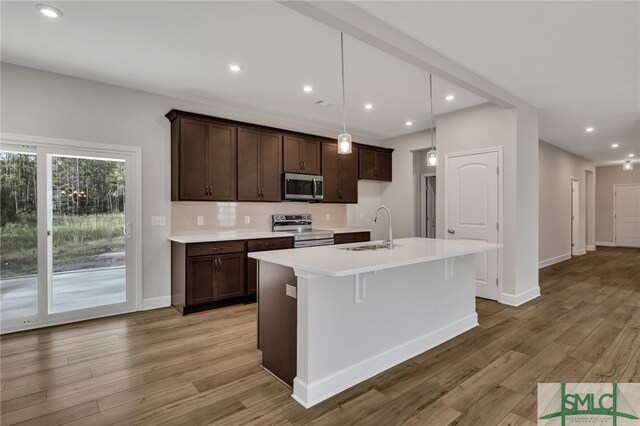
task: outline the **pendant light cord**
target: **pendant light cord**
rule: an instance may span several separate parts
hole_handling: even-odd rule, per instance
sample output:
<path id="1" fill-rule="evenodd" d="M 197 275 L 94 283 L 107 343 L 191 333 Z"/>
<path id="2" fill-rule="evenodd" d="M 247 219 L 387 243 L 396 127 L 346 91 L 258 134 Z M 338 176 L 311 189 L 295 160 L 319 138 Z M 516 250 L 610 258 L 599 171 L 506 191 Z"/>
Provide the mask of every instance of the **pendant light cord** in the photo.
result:
<path id="1" fill-rule="evenodd" d="M 433 150 L 434 145 L 433 134 L 434 130 L 433 117 L 433 103 L 432 82 L 432 75 L 430 72 L 429 77 L 429 89 L 430 111 L 430 121 L 431 127 L 430 131 L 431 143 L 431 149 Z"/>
<path id="2" fill-rule="evenodd" d="M 341 70 L 342 86 L 342 90 L 343 122 L 343 133 L 346 133 L 346 113 L 345 104 L 346 106 L 345 99 L 345 80 L 344 61 L 344 57 L 343 34 L 342 31 L 340 35 L 341 49 Z"/>

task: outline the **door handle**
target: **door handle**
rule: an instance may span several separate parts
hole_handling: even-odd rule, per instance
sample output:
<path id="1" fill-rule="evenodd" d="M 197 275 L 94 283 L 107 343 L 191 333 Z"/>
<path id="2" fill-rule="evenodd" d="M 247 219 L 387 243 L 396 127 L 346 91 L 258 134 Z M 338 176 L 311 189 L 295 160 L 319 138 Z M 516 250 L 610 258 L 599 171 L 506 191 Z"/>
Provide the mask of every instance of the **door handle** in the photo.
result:
<path id="1" fill-rule="evenodd" d="M 312 178 L 312 195 L 315 199 L 316 196 L 317 190 L 317 182 L 315 178 Z"/>
<path id="2" fill-rule="evenodd" d="M 455 230 L 453 229 L 448 229 L 448 233 L 451 234 L 455 234 Z"/>

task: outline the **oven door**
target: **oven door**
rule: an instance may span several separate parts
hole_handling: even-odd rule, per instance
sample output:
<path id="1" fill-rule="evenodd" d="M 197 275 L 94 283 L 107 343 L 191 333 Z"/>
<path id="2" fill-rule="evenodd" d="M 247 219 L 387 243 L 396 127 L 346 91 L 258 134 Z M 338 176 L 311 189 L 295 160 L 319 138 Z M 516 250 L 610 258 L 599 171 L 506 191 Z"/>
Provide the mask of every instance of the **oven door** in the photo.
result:
<path id="1" fill-rule="evenodd" d="M 322 176 L 316 175 L 307 175 L 288 173 L 283 174 L 283 198 L 286 200 L 321 200 L 323 197 L 323 180 Z"/>

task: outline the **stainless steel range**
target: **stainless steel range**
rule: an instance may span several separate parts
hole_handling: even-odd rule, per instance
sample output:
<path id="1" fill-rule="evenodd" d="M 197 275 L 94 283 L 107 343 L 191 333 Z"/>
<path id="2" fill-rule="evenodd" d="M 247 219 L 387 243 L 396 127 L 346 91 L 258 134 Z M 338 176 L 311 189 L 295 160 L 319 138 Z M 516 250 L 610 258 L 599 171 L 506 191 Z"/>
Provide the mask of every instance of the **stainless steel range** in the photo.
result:
<path id="1" fill-rule="evenodd" d="M 334 234 L 332 230 L 312 229 L 312 214 L 291 215 L 277 214 L 272 216 L 272 230 L 275 232 L 286 232 L 294 234 L 294 248 L 328 245 L 334 244 Z"/>

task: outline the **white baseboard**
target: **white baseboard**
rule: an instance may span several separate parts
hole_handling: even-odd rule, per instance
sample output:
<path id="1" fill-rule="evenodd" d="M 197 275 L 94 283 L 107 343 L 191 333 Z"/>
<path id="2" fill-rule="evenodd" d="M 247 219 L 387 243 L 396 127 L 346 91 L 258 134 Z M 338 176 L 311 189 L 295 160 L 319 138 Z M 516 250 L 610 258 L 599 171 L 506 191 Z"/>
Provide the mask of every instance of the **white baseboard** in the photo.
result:
<path id="1" fill-rule="evenodd" d="M 294 380 L 294 391 L 292 397 L 307 409 L 334 395 L 409 359 L 477 326 L 478 322 L 477 314 L 473 313 L 453 323 L 438 329 L 379 354 L 359 362 L 321 379 L 311 383 L 306 383 L 297 377 Z"/>
<path id="2" fill-rule="evenodd" d="M 500 302 L 508 305 L 515 306 L 519 306 L 523 304 L 540 296 L 541 295 L 539 286 L 535 287 L 517 295 L 505 293 L 502 293 Z"/>
<path id="3" fill-rule="evenodd" d="M 586 254 L 586 249 L 578 249 L 580 250 L 576 250 L 576 252 L 572 255 L 576 256 L 580 256 Z"/>
<path id="4" fill-rule="evenodd" d="M 594 251 L 596 250 L 596 246 L 594 245 L 587 245 L 586 250 L 589 251 Z"/>
<path id="5" fill-rule="evenodd" d="M 567 260 L 571 258 L 571 253 L 566 253 L 555 257 L 540 261 L 539 264 L 539 269 L 542 268 Z"/>
<path id="6" fill-rule="evenodd" d="M 143 299 L 142 306 L 142 310 L 148 310 L 160 308 L 165 307 L 169 307 L 171 304 L 171 296 L 164 296 L 158 297 L 153 298 Z"/>
<path id="7" fill-rule="evenodd" d="M 596 241 L 596 246 L 600 246 L 615 247 L 615 243 L 612 242 Z"/>

